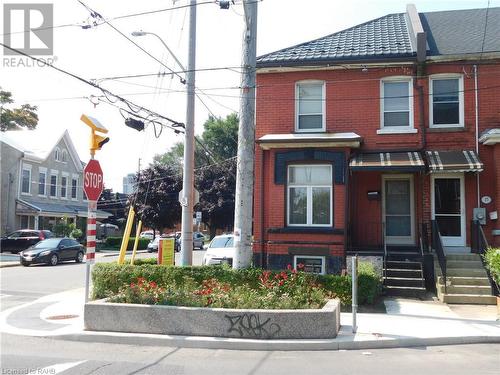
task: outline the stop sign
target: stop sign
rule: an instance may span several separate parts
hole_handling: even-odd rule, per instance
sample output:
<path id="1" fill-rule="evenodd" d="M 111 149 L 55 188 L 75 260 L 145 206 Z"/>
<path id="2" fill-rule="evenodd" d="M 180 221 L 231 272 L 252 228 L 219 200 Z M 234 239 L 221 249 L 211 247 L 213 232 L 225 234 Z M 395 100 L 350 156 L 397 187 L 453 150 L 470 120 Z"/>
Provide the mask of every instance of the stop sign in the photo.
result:
<path id="1" fill-rule="evenodd" d="M 103 190 L 104 185 L 103 182 L 103 173 L 100 165 L 98 161 L 94 159 L 91 159 L 86 166 L 84 170 L 84 174 L 83 178 L 84 182 L 83 187 L 88 199 L 92 201 L 97 201 Z"/>

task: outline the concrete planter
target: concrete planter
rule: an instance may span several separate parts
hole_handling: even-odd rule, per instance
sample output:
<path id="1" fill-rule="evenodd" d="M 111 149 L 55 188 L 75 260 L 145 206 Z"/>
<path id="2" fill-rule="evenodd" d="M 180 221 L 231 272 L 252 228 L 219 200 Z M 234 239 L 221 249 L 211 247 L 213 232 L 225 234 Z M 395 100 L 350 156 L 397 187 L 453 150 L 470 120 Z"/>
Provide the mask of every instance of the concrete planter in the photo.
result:
<path id="1" fill-rule="evenodd" d="M 233 338 L 264 339 L 324 339 L 336 337 L 340 327 L 340 300 L 329 300 L 325 306 L 321 309 L 283 310 L 256 310 L 183 307 L 148 305 L 113 303 L 109 303 L 104 300 L 97 300 L 85 304 L 84 313 L 84 324 L 86 330 L 95 331 L 105 331 L 190 336 L 203 336 Z"/>

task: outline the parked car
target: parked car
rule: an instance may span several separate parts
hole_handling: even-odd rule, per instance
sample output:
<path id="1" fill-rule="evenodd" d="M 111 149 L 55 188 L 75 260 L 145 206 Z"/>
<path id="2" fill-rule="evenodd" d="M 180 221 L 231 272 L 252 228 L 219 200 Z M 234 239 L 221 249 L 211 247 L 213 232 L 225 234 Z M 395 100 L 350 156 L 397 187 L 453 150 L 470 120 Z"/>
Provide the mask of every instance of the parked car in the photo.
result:
<path id="1" fill-rule="evenodd" d="M 147 230 L 149 231 L 145 231 L 141 232 L 140 237 L 141 238 L 146 238 L 150 240 L 153 240 L 154 238 L 154 231 L 152 230 Z"/>
<path id="2" fill-rule="evenodd" d="M 9 251 L 12 253 L 18 253 L 37 243 L 42 240 L 53 237 L 52 232 L 48 230 L 43 230 L 21 229 L 8 234 L 0 239 L 0 251 Z"/>
<path id="3" fill-rule="evenodd" d="M 227 263 L 231 266 L 235 255 L 234 239 L 234 235 L 231 234 L 227 235 L 223 235 L 215 236 L 210 243 L 205 254 L 204 255 L 202 265 L 210 265 Z"/>
<path id="4" fill-rule="evenodd" d="M 25 250 L 20 253 L 20 263 L 24 266 L 43 263 L 53 266 L 57 265 L 60 261 L 74 261 L 78 263 L 83 262 L 85 251 L 85 247 L 78 243 L 76 240 L 68 238 L 50 238 L 41 241 Z"/>
<path id="5" fill-rule="evenodd" d="M 203 248 L 205 237 L 202 232 L 193 232 L 193 249 L 203 249 Z M 182 238 L 179 231 L 175 233 L 179 233 L 177 237 L 177 246 L 179 249 L 181 248 Z"/>

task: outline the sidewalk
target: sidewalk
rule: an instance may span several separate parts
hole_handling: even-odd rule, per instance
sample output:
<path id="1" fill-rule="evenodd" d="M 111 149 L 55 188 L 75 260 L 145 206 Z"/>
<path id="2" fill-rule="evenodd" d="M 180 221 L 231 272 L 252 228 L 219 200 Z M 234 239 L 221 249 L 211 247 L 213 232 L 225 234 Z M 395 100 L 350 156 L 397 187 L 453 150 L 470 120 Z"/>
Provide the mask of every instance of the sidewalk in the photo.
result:
<path id="1" fill-rule="evenodd" d="M 352 313 L 341 313 L 341 328 L 337 338 L 325 340 L 266 340 L 232 339 L 209 337 L 195 337 L 107 332 L 92 332 L 83 330 L 83 288 L 44 297 L 29 304 L 11 309 L 0 314 L 0 331 L 7 333 L 40 336 L 73 341 L 111 343 L 216 349 L 251 350 L 332 350 L 369 349 L 437 345 L 484 343 L 500 343 L 500 321 L 497 321 L 497 307 L 480 305 L 448 305 L 435 301 L 424 301 L 396 298 L 386 298 L 384 302 L 387 310 L 387 314 L 377 314 L 361 313 L 357 314 L 357 333 L 352 333 Z M 16 328 L 23 323 L 13 317 L 19 316 L 29 320 L 31 328 Z"/>

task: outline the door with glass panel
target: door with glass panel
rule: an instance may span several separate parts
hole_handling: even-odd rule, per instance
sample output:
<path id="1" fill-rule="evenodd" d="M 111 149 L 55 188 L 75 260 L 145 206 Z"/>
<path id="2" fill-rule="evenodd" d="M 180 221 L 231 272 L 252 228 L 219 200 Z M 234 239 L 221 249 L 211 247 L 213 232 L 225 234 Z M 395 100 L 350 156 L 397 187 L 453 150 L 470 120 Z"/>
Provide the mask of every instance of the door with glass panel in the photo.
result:
<path id="1" fill-rule="evenodd" d="M 383 176 L 383 221 L 385 224 L 385 240 L 387 244 L 414 244 L 415 240 L 414 219 L 415 215 L 414 210 L 414 199 L 413 178 L 409 175 L 396 175 L 392 176 Z"/>
<path id="2" fill-rule="evenodd" d="M 437 221 L 444 246 L 465 246 L 465 211 L 464 188 L 464 182 L 463 175 L 449 175 L 433 176 L 432 181 L 432 218 Z"/>
<path id="3" fill-rule="evenodd" d="M 292 165 L 288 167 L 287 192 L 287 225 L 292 226 L 316 226 L 323 227 L 332 226 L 332 165 Z"/>

